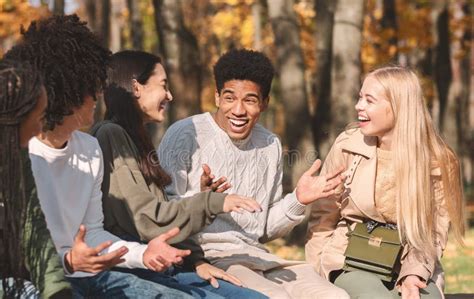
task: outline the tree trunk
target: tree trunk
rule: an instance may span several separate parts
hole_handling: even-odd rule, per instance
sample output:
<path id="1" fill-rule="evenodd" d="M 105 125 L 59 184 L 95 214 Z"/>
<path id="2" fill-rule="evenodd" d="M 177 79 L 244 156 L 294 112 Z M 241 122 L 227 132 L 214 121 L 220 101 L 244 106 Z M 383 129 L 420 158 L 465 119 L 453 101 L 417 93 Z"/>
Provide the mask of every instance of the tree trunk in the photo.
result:
<path id="1" fill-rule="evenodd" d="M 331 85 L 331 77 L 332 45 L 334 18 L 334 13 L 337 0 L 332 1 L 320 0 L 315 0 L 316 20 L 316 58 L 317 66 L 315 74 L 314 86 L 316 102 L 316 108 L 312 123 L 312 131 L 316 146 L 320 157 L 324 158 L 328 152 L 331 145 L 329 138 L 330 125 L 331 121 L 330 111 Z"/>
<path id="2" fill-rule="evenodd" d="M 290 177 L 286 176 L 284 187 L 287 191 L 293 189 L 298 179 L 304 171 L 308 169 L 314 158 L 314 148 L 311 134 L 309 129 L 310 119 L 305 81 L 305 68 L 300 43 L 300 31 L 293 8 L 294 0 L 267 0 L 269 15 L 275 38 L 276 60 L 276 66 L 278 77 L 279 95 L 283 103 L 285 110 L 285 125 L 284 144 L 288 151 L 286 157 L 289 161 L 285 161 L 286 173 L 293 175 Z"/>
<path id="3" fill-rule="evenodd" d="M 463 179 L 465 183 L 470 184 L 473 182 L 473 165 L 474 158 L 473 154 L 474 142 L 474 121 L 470 120 L 474 114 L 474 109 L 469 106 L 474 107 L 474 96 L 470 96 L 472 86 L 469 68 L 471 61 L 469 53 L 460 59 L 452 57 L 453 76 L 453 80 L 449 90 L 446 116 L 444 132 L 443 136 L 448 143 L 457 153 L 461 162 L 462 168 Z"/>
<path id="4" fill-rule="evenodd" d="M 103 46 L 109 47 L 110 37 L 110 20 L 111 0 L 96 1 L 94 0 L 86 0 L 86 9 L 88 24 L 92 31 L 96 33 L 103 42 Z"/>
<path id="5" fill-rule="evenodd" d="M 256 0 L 252 5 L 252 15 L 254 27 L 254 37 L 253 46 L 255 50 L 261 51 L 262 49 L 262 33 L 261 6 L 262 6 L 259 0 Z"/>
<path id="6" fill-rule="evenodd" d="M 460 58 L 456 58 L 458 69 L 458 73 L 454 72 L 454 82 L 458 81 L 459 85 L 455 94 L 456 112 L 458 123 L 458 133 L 459 148 L 458 153 L 461 163 L 464 183 L 471 186 L 471 193 L 466 195 L 474 198 L 474 137 L 474 94 L 473 90 L 474 82 L 474 74 L 471 70 L 474 59 L 474 40 L 472 39 L 473 29 L 472 28 L 465 28 L 461 35 L 462 37 L 458 44 L 460 50 L 466 53 Z M 467 2 L 458 7 L 462 12 L 464 16 L 468 16 L 472 15 L 472 7 Z"/>
<path id="7" fill-rule="evenodd" d="M 447 107 L 449 87 L 452 79 L 450 52 L 449 23 L 448 0 L 434 2 L 435 6 L 432 11 L 433 32 L 434 40 L 433 63 L 434 77 L 436 85 L 437 99 L 439 102 L 439 114 L 438 118 L 439 128 L 441 132 L 444 130 L 444 123 Z M 454 106 L 449 110 L 452 110 L 447 120 L 451 122 L 449 130 L 453 133 L 452 135 L 453 139 L 449 141 L 454 148 L 457 144 L 455 129 L 455 111 Z"/>
<path id="8" fill-rule="evenodd" d="M 364 0 L 338 0 L 334 17 L 334 24 L 332 45 L 333 49 L 331 71 L 331 116 L 332 120 L 331 124 L 330 137 L 331 142 L 334 141 L 338 134 L 343 131 L 348 123 L 355 120 L 356 113 L 354 107 L 360 89 L 361 67 L 360 51 L 361 47 L 364 5 Z"/>
<path id="9" fill-rule="evenodd" d="M 65 5 L 65 1 L 63 0 L 54 0 L 53 13 L 56 15 L 64 15 Z"/>
<path id="10" fill-rule="evenodd" d="M 397 20 L 396 5 L 395 1 L 391 0 L 383 0 L 383 17 L 381 21 L 381 26 L 386 29 L 392 29 L 394 34 L 389 38 L 388 42 L 389 46 L 388 49 L 395 59 L 393 60 L 398 60 L 398 40 L 397 35 L 398 27 Z"/>
<path id="11" fill-rule="evenodd" d="M 201 112 L 200 104 L 201 82 L 201 67 L 199 50 L 196 38 L 185 26 L 182 13 L 182 1 L 170 0 L 153 0 L 153 4 L 155 9 L 155 20 L 160 42 L 160 50 L 164 58 L 171 89 L 175 100 L 171 106 L 170 121 L 172 122 Z"/>
<path id="12" fill-rule="evenodd" d="M 122 48 L 122 30 L 124 25 L 121 16 L 122 12 L 125 7 L 125 3 L 124 0 L 111 0 L 111 5 L 109 8 L 111 13 L 109 13 L 109 22 L 110 22 L 109 26 L 110 30 L 109 35 L 109 46 L 110 50 L 114 53 L 120 51 Z"/>
<path id="13" fill-rule="evenodd" d="M 104 46 L 109 47 L 110 35 L 110 9 L 111 5 L 110 0 L 97 1 L 93 0 L 86 0 L 85 5 L 87 15 L 88 25 L 94 33 L 98 35 Z M 97 99 L 97 103 L 94 115 L 94 119 L 96 122 L 102 120 L 105 113 L 106 108 L 102 97 Z"/>
<path id="14" fill-rule="evenodd" d="M 132 45 L 134 49 L 139 50 L 143 50 L 143 28 L 142 17 L 140 7 L 140 1 L 136 0 L 127 0 L 127 4 L 129 12 L 129 20 L 130 24 L 131 32 Z"/>
<path id="15" fill-rule="evenodd" d="M 474 191 L 472 191 L 474 182 L 474 107 L 474 93 L 473 89 L 474 83 L 474 72 L 471 72 L 471 68 L 474 60 L 474 41 L 471 39 L 470 45 L 471 51 L 464 60 L 462 64 L 462 80 L 464 88 L 464 92 L 462 98 L 461 114 L 462 130 L 462 148 L 461 153 L 464 172 L 464 179 L 471 187 L 471 197 L 474 197 Z"/>

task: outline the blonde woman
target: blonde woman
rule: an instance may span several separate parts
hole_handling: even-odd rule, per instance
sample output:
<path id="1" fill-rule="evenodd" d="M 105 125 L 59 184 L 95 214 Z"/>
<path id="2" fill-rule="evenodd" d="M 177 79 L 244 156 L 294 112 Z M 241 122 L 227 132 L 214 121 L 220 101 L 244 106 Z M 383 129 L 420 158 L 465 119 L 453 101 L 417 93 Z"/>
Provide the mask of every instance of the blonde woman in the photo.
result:
<path id="1" fill-rule="evenodd" d="M 447 242 L 448 229 L 452 230 L 454 237 L 461 243 L 464 232 L 462 206 L 462 190 L 458 160 L 453 152 L 441 138 L 435 129 L 425 104 L 419 80 L 413 72 L 405 68 L 395 66 L 376 69 L 365 78 L 356 107 L 358 118 L 358 128 L 346 130 L 336 140 L 322 168 L 322 175 L 344 163 L 348 174 L 343 190 L 336 195 L 317 201 L 312 206 L 306 248 L 306 258 L 320 274 L 346 290 L 353 298 L 442 298 L 444 282 L 440 259 Z M 390 282 L 383 281 L 373 273 L 362 271 L 344 271 L 345 253 L 348 243 L 347 233 L 355 227 L 356 223 L 364 223 L 375 221 L 382 224 L 396 224 L 401 242 L 404 246 L 400 255 L 401 265 L 398 275 Z"/>

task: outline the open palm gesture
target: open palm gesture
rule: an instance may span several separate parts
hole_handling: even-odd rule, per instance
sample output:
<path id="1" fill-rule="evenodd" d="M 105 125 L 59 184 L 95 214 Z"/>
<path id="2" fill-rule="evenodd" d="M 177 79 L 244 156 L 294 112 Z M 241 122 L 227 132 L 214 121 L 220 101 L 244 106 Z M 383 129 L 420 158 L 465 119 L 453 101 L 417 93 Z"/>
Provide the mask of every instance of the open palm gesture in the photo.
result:
<path id="1" fill-rule="evenodd" d="M 313 164 L 306 172 L 302 175 L 297 184 L 296 191 L 296 196 L 300 203 L 306 205 L 311 203 L 319 199 L 327 197 L 334 194 L 337 187 L 342 183 L 345 178 L 342 174 L 344 167 L 341 167 L 335 171 L 327 174 L 326 175 L 314 176 L 321 166 L 321 160 L 317 159 Z"/>

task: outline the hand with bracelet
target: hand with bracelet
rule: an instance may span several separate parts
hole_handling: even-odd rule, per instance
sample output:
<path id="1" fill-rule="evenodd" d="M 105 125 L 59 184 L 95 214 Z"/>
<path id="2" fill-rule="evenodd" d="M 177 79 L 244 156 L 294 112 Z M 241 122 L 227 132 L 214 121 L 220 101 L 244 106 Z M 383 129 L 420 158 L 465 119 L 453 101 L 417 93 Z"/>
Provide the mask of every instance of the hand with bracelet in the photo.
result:
<path id="1" fill-rule="evenodd" d="M 85 241 L 86 229 L 84 225 L 80 225 L 79 231 L 75 237 L 73 246 L 66 254 L 64 258 L 64 263 L 68 272 L 73 273 L 77 271 L 80 271 L 92 273 L 97 273 L 110 268 L 124 261 L 123 256 L 129 251 L 125 246 L 120 247 L 120 248 L 106 254 L 100 255 L 103 250 L 109 247 L 113 243 L 110 241 L 104 242 L 93 248 L 88 246 Z"/>
<path id="2" fill-rule="evenodd" d="M 109 269 L 125 261 L 122 256 L 128 252 L 128 248 L 124 246 L 111 252 L 101 255 L 100 253 L 111 245 L 112 241 L 103 242 L 94 248 L 89 247 L 85 241 L 86 230 L 84 225 L 81 225 L 78 233 L 75 238 L 73 246 L 66 254 L 64 258 L 65 265 L 68 272 L 73 273 L 77 271 L 96 273 Z M 179 232 L 179 228 L 174 228 L 150 241 L 143 255 L 143 263 L 148 269 L 159 272 L 166 270 L 173 264 L 178 264 L 182 263 L 184 257 L 190 254 L 190 250 L 181 250 L 173 247 L 166 243 L 167 240 L 176 236 Z"/>

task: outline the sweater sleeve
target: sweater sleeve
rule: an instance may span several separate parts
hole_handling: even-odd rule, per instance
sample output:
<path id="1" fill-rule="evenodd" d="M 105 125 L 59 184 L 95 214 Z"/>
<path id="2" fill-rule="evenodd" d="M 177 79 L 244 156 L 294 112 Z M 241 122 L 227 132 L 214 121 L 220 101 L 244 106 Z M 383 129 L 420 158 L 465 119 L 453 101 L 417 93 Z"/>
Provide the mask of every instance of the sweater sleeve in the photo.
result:
<path id="1" fill-rule="evenodd" d="M 187 133 L 185 127 L 179 122 L 169 127 L 161 141 L 157 151 L 159 161 L 163 167 L 171 177 L 171 184 L 166 187 L 166 193 L 172 197 L 185 196 L 188 191 L 188 174 L 191 169 L 192 164 L 192 155 L 196 149 L 196 144 L 195 137 Z M 194 190 L 191 191 L 195 194 Z"/>
<path id="2" fill-rule="evenodd" d="M 275 138 L 276 145 L 278 150 L 277 154 L 278 162 L 277 171 L 274 180 L 274 184 L 272 188 L 270 197 L 271 199 L 264 234 L 259 241 L 265 243 L 269 241 L 285 235 L 289 232 L 304 219 L 306 206 L 299 203 L 296 197 L 296 193 L 293 192 L 282 197 L 282 191 L 283 165 L 281 150 L 281 144 L 279 140 Z"/>
<path id="3" fill-rule="evenodd" d="M 161 193 L 157 195 L 151 192 L 140 170 L 135 155 L 134 144 L 126 132 L 116 124 L 110 124 L 101 128 L 97 131 L 96 136 L 104 153 L 104 162 L 108 164 L 110 180 L 110 188 L 107 195 L 111 202 L 118 200 L 126 205 L 129 218 L 134 224 L 141 240 L 148 241 L 175 227 L 180 227 L 180 234 L 171 240 L 171 243 L 181 242 L 189 236 L 198 232 L 205 226 L 211 223 L 215 216 L 223 212 L 223 206 L 225 195 L 211 192 L 199 193 L 191 197 L 184 198 L 178 201 L 167 201 L 165 194 Z M 111 205 L 106 207 L 114 210 L 115 206 Z M 129 221 L 125 219 L 116 219 L 120 221 Z"/>
<path id="4" fill-rule="evenodd" d="M 85 240 L 89 247 L 95 247 L 104 242 L 109 240 L 113 242 L 111 246 L 105 249 L 104 254 L 115 250 L 123 246 L 127 247 L 129 251 L 123 256 L 124 260 L 122 263 L 117 265 L 118 267 L 129 268 L 141 268 L 146 269 L 143 263 L 143 254 L 148 246 L 134 242 L 128 242 L 124 241 L 110 233 L 104 230 L 103 225 L 104 215 L 103 217 L 102 202 L 102 195 L 101 188 L 103 173 L 103 164 L 102 153 L 101 156 L 101 166 L 98 173 L 95 178 L 95 182 L 89 203 L 82 223 L 86 226 L 86 233 Z"/>
<path id="5" fill-rule="evenodd" d="M 47 228 L 45 218 L 42 212 L 34 184 L 34 180 L 32 175 L 27 150 L 22 156 L 24 163 L 24 171 L 26 195 L 28 200 L 26 210 L 26 216 L 22 242 L 25 258 L 25 265 L 29 272 L 31 280 L 39 291 L 42 298 L 68 298 L 72 297 L 72 290 L 68 281 L 66 281 L 61 261 L 54 245 L 49 231 Z"/>

